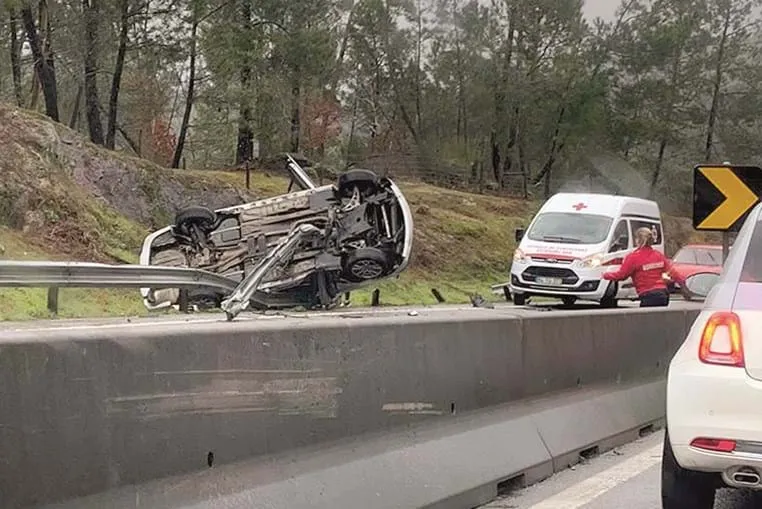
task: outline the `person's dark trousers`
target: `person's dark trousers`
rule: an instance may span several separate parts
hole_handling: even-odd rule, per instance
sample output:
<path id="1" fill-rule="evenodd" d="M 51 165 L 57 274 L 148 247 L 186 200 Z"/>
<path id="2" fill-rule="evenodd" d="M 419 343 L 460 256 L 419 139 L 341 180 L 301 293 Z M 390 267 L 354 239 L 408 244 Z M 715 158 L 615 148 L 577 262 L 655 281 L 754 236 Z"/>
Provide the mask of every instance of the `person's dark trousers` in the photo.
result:
<path id="1" fill-rule="evenodd" d="M 653 291 L 647 292 L 640 296 L 640 307 L 659 307 L 668 306 L 669 302 L 669 293 L 665 290 L 655 290 Z"/>

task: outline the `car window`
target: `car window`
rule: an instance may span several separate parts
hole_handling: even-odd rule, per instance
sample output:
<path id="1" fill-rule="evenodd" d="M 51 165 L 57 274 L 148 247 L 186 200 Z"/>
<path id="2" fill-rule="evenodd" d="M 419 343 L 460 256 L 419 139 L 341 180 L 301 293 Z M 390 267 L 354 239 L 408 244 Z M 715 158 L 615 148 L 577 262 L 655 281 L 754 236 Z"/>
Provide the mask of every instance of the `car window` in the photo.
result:
<path id="1" fill-rule="evenodd" d="M 532 225 L 527 233 L 528 238 L 536 241 L 557 242 L 575 244 L 597 244 L 606 240 L 613 220 L 611 217 L 593 214 L 568 213 L 564 212 L 547 212 L 539 215 Z"/>
<path id="2" fill-rule="evenodd" d="M 674 263 L 695 265 L 697 264 L 696 251 L 691 248 L 681 248 L 675 255 L 672 260 Z"/>
<path id="3" fill-rule="evenodd" d="M 627 224 L 627 220 L 621 220 L 618 224 L 615 230 L 612 238 L 612 242 L 609 249 L 609 252 L 621 251 L 627 249 L 629 246 L 629 236 Z"/>
<path id="4" fill-rule="evenodd" d="M 762 310 L 762 223 L 757 223 L 750 238 L 748 247 L 745 253 L 738 283 L 735 289 L 732 308 L 737 309 Z"/>
<path id="5" fill-rule="evenodd" d="M 747 282 L 762 283 L 762 227 L 757 226 L 750 239 L 750 241 L 744 260 L 741 271 L 740 282 Z M 762 301 L 759 306 L 762 307 Z"/>
<path id="6" fill-rule="evenodd" d="M 635 238 L 635 233 L 639 228 L 644 227 L 651 229 L 655 233 L 654 245 L 660 245 L 663 243 L 661 223 L 646 220 L 630 219 L 631 229 L 631 235 Z"/>
<path id="7" fill-rule="evenodd" d="M 697 249 L 695 252 L 696 256 L 696 260 L 699 265 L 712 266 L 722 266 L 722 250 L 702 249 Z"/>

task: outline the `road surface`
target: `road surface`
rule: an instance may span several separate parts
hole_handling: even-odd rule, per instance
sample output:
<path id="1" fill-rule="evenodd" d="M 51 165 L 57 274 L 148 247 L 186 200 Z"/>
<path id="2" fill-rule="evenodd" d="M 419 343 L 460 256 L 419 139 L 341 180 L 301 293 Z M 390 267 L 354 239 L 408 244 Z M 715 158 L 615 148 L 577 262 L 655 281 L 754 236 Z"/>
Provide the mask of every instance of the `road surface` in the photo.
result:
<path id="1" fill-rule="evenodd" d="M 660 463 L 664 433 L 660 430 L 639 440 L 587 461 L 533 486 L 513 492 L 478 509 L 660 509 Z M 757 509 L 762 507 L 762 494 L 722 489 L 718 491 L 715 509 Z"/>

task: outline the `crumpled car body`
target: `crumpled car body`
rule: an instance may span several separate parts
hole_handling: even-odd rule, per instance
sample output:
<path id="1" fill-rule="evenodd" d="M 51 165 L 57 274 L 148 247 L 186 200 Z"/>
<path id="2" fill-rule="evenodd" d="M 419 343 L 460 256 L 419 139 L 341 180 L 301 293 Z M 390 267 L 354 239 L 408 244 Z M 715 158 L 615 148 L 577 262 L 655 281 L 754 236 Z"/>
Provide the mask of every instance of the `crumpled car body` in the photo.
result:
<path id="1" fill-rule="evenodd" d="M 187 304 L 206 309 L 230 306 L 230 300 L 244 301 L 238 307 L 263 310 L 302 307 L 309 309 L 332 307 L 338 303 L 342 294 L 400 274 L 408 265 L 412 248 L 413 222 L 409 205 L 399 188 L 391 179 L 379 176 L 369 170 L 353 169 L 341 174 L 333 185 L 316 186 L 293 156 L 287 155 L 287 167 L 292 180 L 289 190 L 296 184 L 298 191 L 213 211 L 197 205 L 177 212 L 175 223 L 150 234 L 145 238 L 140 257 L 140 264 L 196 268 L 224 276 L 240 284 L 232 297 L 211 289 L 201 288 L 189 290 Z M 153 310 L 178 305 L 181 295 L 180 289 L 159 289 L 143 288 L 141 292 L 147 308 Z"/>

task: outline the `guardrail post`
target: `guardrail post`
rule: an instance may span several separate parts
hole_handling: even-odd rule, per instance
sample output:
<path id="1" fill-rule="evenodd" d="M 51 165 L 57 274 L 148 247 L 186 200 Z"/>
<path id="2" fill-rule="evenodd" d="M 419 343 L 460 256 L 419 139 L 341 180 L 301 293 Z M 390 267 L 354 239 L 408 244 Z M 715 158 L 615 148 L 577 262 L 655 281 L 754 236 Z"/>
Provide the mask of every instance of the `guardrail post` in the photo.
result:
<path id="1" fill-rule="evenodd" d="M 58 315 L 58 303 L 59 287 L 49 287 L 47 295 L 47 307 L 48 311 L 54 315 Z"/>
<path id="2" fill-rule="evenodd" d="M 189 313 L 189 291 L 186 289 L 180 289 L 179 294 L 178 303 L 179 311 L 183 313 Z"/>
<path id="3" fill-rule="evenodd" d="M 439 303 L 444 303 L 445 299 L 442 295 L 436 288 L 431 288 L 431 292 Z"/>

